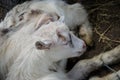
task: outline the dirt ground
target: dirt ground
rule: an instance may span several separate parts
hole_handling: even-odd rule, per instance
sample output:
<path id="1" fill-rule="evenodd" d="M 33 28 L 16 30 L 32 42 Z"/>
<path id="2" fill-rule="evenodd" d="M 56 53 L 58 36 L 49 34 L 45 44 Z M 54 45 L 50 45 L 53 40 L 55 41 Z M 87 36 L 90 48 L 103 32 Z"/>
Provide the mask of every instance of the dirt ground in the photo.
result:
<path id="1" fill-rule="evenodd" d="M 76 2 L 78 2 L 82 3 L 85 7 L 85 8 L 89 14 L 89 19 L 93 28 L 94 35 L 93 38 L 94 43 L 92 47 L 89 47 L 86 53 L 82 56 L 78 58 L 70 59 L 68 63 L 68 70 L 71 69 L 74 64 L 79 60 L 91 58 L 94 56 L 95 56 L 101 53 L 102 52 L 104 52 L 114 48 L 115 47 L 120 44 L 120 0 L 67 0 L 68 3 L 72 4 Z M 94 75 L 103 76 L 104 76 L 112 72 L 112 71 L 105 67 L 102 67 L 102 68 L 98 70 L 91 73 L 89 77 Z M 4 19 L 3 18 L 5 14 L 10 8 L 6 8 L 5 5 L 0 4 L 0 19 Z M 119 68 L 120 70 L 120 66 L 119 62 L 113 65 L 111 65 L 109 66 L 117 71 Z"/>
<path id="2" fill-rule="evenodd" d="M 93 36 L 94 34 L 93 39 L 94 43 L 92 47 L 89 47 L 88 51 L 82 56 L 76 59 L 74 58 L 75 59 L 70 59 L 69 62 L 69 70 L 72 66 L 71 63 L 72 62 L 73 62 L 72 64 L 74 64 L 79 60 L 91 58 L 94 56 L 95 56 L 101 53 L 112 49 L 118 45 L 120 45 L 120 0 L 78 0 L 77 2 L 81 2 L 85 7 L 85 8 L 89 14 L 89 19 L 91 23 L 91 24 L 93 27 Z M 89 77 L 94 75 L 103 76 L 104 76 L 112 72 L 112 71 L 105 67 L 102 67 L 102 68 L 98 70 L 91 73 Z M 120 69 L 120 65 L 119 62 L 113 65 L 110 65 L 110 67 L 117 71 L 118 70 Z M 73 1 L 69 3 L 72 3 L 76 2 L 76 1 L 77 0 L 72 0 Z M 67 0 L 69 1 L 71 0 L 69 0 Z"/>

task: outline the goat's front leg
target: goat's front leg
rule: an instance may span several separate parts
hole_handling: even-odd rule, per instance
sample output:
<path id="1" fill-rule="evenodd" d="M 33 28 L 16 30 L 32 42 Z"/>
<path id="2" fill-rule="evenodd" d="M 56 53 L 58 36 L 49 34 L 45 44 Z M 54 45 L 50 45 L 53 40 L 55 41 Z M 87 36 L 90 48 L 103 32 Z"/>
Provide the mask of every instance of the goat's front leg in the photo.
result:
<path id="1" fill-rule="evenodd" d="M 97 70 L 99 68 L 105 64 L 110 65 L 108 64 L 113 64 L 117 62 L 119 62 L 120 58 L 119 54 L 120 56 L 120 45 L 118 45 L 118 46 L 111 50 L 103 53 L 101 53 L 97 56 L 94 57 L 90 59 L 87 59 L 79 61 L 67 74 L 67 76 L 74 79 L 75 80 L 82 80 L 86 78 L 89 74 L 90 73 L 93 71 Z M 92 78 L 91 80 L 93 80 Z M 103 80 L 102 78 L 101 80 Z"/>
<path id="2" fill-rule="evenodd" d="M 113 73 L 106 76 L 102 77 L 95 76 L 89 79 L 90 80 L 120 80 L 120 70 L 118 71 Z"/>

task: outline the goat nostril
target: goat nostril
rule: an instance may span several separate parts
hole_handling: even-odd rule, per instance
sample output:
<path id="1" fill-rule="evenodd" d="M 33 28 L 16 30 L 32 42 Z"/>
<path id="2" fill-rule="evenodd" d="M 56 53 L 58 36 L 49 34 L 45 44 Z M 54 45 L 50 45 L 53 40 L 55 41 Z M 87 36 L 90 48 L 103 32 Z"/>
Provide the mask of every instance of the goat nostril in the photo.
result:
<path id="1" fill-rule="evenodd" d="M 86 47 L 85 43 L 84 45 L 83 43 L 83 49 L 87 48 Z"/>
<path id="2" fill-rule="evenodd" d="M 42 48 L 42 44 L 38 41 L 35 43 L 36 48 L 38 49 Z"/>

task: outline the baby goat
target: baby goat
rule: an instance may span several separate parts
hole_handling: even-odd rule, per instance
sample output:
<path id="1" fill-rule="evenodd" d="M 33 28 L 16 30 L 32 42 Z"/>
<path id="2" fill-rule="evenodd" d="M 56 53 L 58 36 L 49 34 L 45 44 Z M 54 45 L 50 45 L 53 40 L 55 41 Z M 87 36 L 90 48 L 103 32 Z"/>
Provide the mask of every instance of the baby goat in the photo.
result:
<path id="1" fill-rule="evenodd" d="M 27 17 L 26 16 L 27 13 L 29 13 L 29 10 L 32 10 L 32 15 L 36 15 L 40 12 L 41 14 L 46 13 L 50 14 L 49 15 L 56 20 L 59 19 L 63 21 L 64 19 L 65 24 L 70 28 L 68 29 L 73 30 L 78 26 L 80 26 L 80 28 L 79 32 L 76 33 L 79 33 L 80 37 L 89 45 L 91 45 L 92 41 L 92 28 L 89 23 L 88 19 L 87 14 L 84 8 L 81 4 L 78 3 L 70 5 L 71 4 L 68 4 L 61 0 L 36 0 L 34 1 L 29 1 L 22 3 L 24 4 L 19 4 L 13 8 L 10 12 L 8 12 L 3 22 L 4 22 L 3 28 L 4 26 L 4 28 L 15 27 L 19 27 L 17 26 L 22 27 L 23 25 L 23 24 L 28 22 L 31 16 Z"/>
<path id="2" fill-rule="evenodd" d="M 63 23 L 57 21 L 55 22 L 51 22 L 48 24 L 44 25 L 32 33 L 31 32 L 36 26 L 32 23 L 27 25 L 18 31 L 9 38 L 6 41 L 0 49 L 0 73 L 1 71 L 4 79 L 1 80 L 52 80 L 69 80 L 62 70 L 57 66 L 57 62 L 63 59 L 79 56 L 85 51 L 86 47 L 84 41 L 78 38 L 72 33 L 69 30 L 67 26 Z"/>

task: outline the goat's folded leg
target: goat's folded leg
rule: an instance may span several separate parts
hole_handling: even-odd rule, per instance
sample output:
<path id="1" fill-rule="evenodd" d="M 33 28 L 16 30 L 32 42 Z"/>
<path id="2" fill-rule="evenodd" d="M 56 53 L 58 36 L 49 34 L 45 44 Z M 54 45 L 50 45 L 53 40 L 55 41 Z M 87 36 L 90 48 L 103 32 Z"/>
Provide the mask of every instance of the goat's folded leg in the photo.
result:
<path id="1" fill-rule="evenodd" d="M 120 45 L 115 48 L 111 50 L 104 53 L 101 53 L 101 54 L 90 59 L 83 60 L 78 62 L 72 69 L 73 70 L 69 71 L 67 75 L 75 80 L 79 80 L 80 78 L 80 80 L 86 78 L 89 74 L 90 73 L 95 70 L 99 68 L 105 64 L 107 64 L 107 65 L 115 63 L 120 61 L 120 55 L 119 57 L 120 53 Z"/>
<path id="2" fill-rule="evenodd" d="M 93 77 L 88 80 L 120 80 L 120 70 L 117 72 L 115 72 L 106 76 L 99 78 L 101 77 Z"/>

